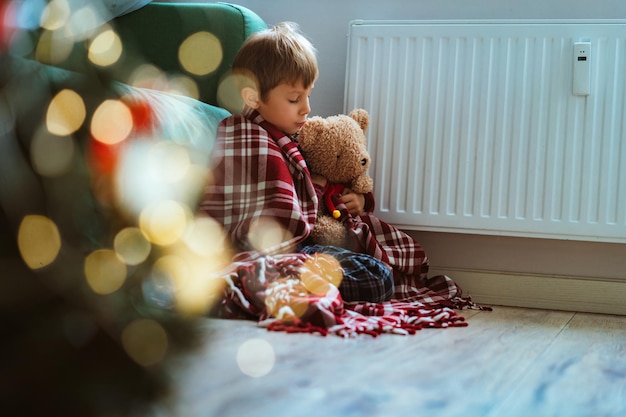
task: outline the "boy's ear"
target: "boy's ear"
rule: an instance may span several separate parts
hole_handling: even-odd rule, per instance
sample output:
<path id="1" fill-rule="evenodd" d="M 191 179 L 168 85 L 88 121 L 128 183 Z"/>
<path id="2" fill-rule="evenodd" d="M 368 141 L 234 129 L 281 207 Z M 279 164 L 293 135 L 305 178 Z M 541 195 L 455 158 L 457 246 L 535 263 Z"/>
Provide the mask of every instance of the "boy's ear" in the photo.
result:
<path id="1" fill-rule="evenodd" d="M 260 106 L 260 102 L 259 97 L 257 90 L 251 87 L 244 87 L 241 93 L 244 103 L 251 108 L 256 109 Z"/>

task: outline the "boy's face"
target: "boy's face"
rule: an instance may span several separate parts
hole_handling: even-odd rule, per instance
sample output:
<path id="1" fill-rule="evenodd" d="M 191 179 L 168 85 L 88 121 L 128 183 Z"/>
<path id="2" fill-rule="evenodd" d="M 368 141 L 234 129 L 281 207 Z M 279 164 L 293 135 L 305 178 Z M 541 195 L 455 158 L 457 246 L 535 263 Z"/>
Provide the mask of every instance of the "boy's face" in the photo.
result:
<path id="1" fill-rule="evenodd" d="M 267 96 L 266 100 L 258 100 L 257 110 L 265 120 L 271 123 L 285 133 L 291 135 L 299 131 L 311 110 L 309 103 L 309 97 L 314 85 L 308 87 L 302 86 L 302 82 L 299 82 L 294 85 L 283 83 L 270 90 Z"/>

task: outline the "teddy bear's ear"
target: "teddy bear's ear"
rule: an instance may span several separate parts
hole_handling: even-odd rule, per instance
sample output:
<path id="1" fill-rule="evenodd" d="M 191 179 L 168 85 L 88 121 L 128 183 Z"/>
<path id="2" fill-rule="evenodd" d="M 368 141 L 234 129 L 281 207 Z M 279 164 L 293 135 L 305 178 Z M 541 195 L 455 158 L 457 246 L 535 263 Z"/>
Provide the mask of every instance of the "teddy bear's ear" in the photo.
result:
<path id="1" fill-rule="evenodd" d="M 369 125 L 369 115 L 367 111 L 363 109 L 355 109 L 350 112 L 349 116 L 356 121 L 364 132 L 366 131 Z"/>

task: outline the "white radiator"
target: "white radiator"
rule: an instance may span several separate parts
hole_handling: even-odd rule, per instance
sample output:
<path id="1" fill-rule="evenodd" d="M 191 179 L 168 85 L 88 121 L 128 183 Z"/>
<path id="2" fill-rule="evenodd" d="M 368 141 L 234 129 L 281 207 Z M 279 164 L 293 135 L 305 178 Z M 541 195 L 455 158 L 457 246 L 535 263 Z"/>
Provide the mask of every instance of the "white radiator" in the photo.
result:
<path id="1" fill-rule="evenodd" d="M 369 149 L 373 157 L 370 173 L 374 178 L 378 217 L 406 229 L 615 242 L 626 242 L 626 21 L 354 21 L 350 25 L 344 111 L 359 107 L 370 111 Z M 589 41 L 590 95 L 573 95 L 574 42 Z"/>

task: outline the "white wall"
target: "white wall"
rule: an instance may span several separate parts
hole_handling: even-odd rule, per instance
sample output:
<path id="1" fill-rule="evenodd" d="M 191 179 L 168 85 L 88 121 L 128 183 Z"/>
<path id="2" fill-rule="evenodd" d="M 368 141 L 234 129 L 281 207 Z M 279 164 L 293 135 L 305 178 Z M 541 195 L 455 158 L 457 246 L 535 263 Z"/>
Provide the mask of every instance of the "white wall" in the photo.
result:
<path id="1" fill-rule="evenodd" d="M 307 0 L 232 0 L 232 2 L 253 10 L 269 24 L 273 24 L 287 20 L 297 22 L 303 31 L 318 49 L 320 72 L 320 76 L 312 95 L 312 114 L 327 116 L 342 112 L 349 22 L 356 19 L 372 20 L 377 19 L 403 20 L 410 19 L 586 19 L 626 18 L 626 0 L 595 0 L 586 2 L 578 0 Z"/>

